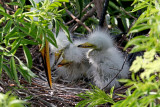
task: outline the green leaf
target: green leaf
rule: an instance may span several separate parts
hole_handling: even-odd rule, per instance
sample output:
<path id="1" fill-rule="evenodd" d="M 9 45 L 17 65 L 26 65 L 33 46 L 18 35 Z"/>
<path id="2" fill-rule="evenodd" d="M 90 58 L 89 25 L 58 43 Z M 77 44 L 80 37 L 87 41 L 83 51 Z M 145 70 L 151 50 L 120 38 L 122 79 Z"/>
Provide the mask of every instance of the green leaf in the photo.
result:
<path id="1" fill-rule="evenodd" d="M 30 69 L 32 66 L 32 62 L 33 64 L 32 59 L 32 57 L 28 48 L 24 45 L 23 44 L 23 49 L 26 60 L 27 64 L 27 65 Z"/>
<path id="2" fill-rule="evenodd" d="M 18 61 L 20 65 L 20 69 L 24 70 L 27 74 L 28 75 L 31 77 L 36 77 L 36 75 L 24 64 L 17 58 L 16 58 Z"/>
<path id="3" fill-rule="evenodd" d="M 31 37 L 33 36 L 29 34 L 29 28 L 28 27 L 24 27 L 18 26 L 19 29 L 26 34 L 31 36 Z"/>
<path id="4" fill-rule="evenodd" d="M 20 8 L 18 8 L 14 15 L 16 16 L 20 14 L 22 14 L 23 10 Z"/>
<path id="5" fill-rule="evenodd" d="M 29 28 L 29 32 L 30 34 L 33 30 L 34 34 L 36 30 L 35 27 L 36 29 L 36 23 L 35 25 L 34 21 L 31 22 L 31 27 Z"/>
<path id="6" fill-rule="evenodd" d="M 138 5 L 131 11 L 133 12 L 137 11 L 146 7 L 148 7 L 148 5 L 143 3 L 143 4 Z"/>
<path id="7" fill-rule="evenodd" d="M 139 45 L 143 43 L 148 41 L 149 39 L 150 41 L 150 38 L 145 36 L 138 36 L 136 37 L 132 39 L 130 39 L 132 40 L 128 42 L 124 49 L 125 51 L 126 49 L 127 48 L 132 45 Z"/>
<path id="8" fill-rule="evenodd" d="M 1 4 L 0 5 L 0 11 L 4 12 L 5 14 L 5 9 L 3 8 Z"/>
<path id="9" fill-rule="evenodd" d="M 28 45 L 28 44 L 33 45 L 38 45 L 38 43 L 33 40 L 23 39 L 22 38 L 21 44 Z"/>
<path id="10" fill-rule="evenodd" d="M 129 52 L 132 53 L 143 51 L 147 49 L 147 46 L 143 44 L 144 45 L 138 45 L 133 48 L 131 48 L 133 49 Z"/>
<path id="11" fill-rule="evenodd" d="M 47 40 L 53 45 L 58 48 L 57 44 L 52 41 L 49 37 L 46 37 Z"/>
<path id="12" fill-rule="evenodd" d="M 11 20 L 9 20 L 3 29 L 3 33 L 8 33 L 10 30 L 13 23 L 13 21 Z"/>
<path id="13" fill-rule="evenodd" d="M 125 31 L 127 31 L 130 25 L 129 24 L 129 19 L 124 17 L 121 17 L 121 18 Z"/>
<path id="14" fill-rule="evenodd" d="M 35 9 L 36 5 L 34 1 L 35 0 L 29 0 L 31 4 Z"/>
<path id="15" fill-rule="evenodd" d="M 134 33 L 138 32 L 148 29 L 152 28 L 151 27 L 151 26 L 147 24 L 139 24 L 141 25 L 137 25 L 135 26 L 130 29 L 129 33 Z"/>
<path id="16" fill-rule="evenodd" d="M 0 43 L 3 39 L 3 34 L 4 33 L 0 32 Z"/>
<path id="17" fill-rule="evenodd" d="M 18 80 L 18 77 L 16 69 L 15 61 L 14 57 L 11 57 L 10 65 L 11 67 L 11 73 L 12 71 L 14 75 L 14 79 L 15 81 L 18 85 L 19 87 L 20 85 L 20 84 Z"/>
<path id="18" fill-rule="evenodd" d="M 58 2 L 56 2 L 52 3 L 49 7 L 49 9 L 55 9 L 55 7 L 60 7 L 62 4 Z"/>
<path id="19" fill-rule="evenodd" d="M 21 4 L 17 2 L 11 2 L 6 4 L 11 5 L 16 5 L 20 7 L 21 7 Z"/>
<path id="20" fill-rule="evenodd" d="M 21 0 L 19 1 L 23 7 L 24 3 L 25 5 L 25 0 Z"/>
<path id="21" fill-rule="evenodd" d="M 58 47 L 56 41 L 55 37 L 52 31 L 50 30 L 45 30 L 48 32 L 46 32 L 48 36 L 49 37 L 46 37 L 50 42 L 51 43 L 56 47 Z"/>
<path id="22" fill-rule="evenodd" d="M 0 76 L 1 78 L 3 64 L 3 55 L 0 55 Z"/>
<path id="23" fill-rule="evenodd" d="M 41 35 L 42 44 L 41 45 L 40 50 L 39 48 L 40 51 L 44 48 L 45 44 L 46 37 L 43 35 Z"/>
<path id="24" fill-rule="evenodd" d="M 59 30 L 59 24 L 58 20 L 55 19 L 55 25 L 56 37 L 58 36 Z"/>
<path id="25" fill-rule="evenodd" d="M 16 40 L 11 44 L 12 48 L 9 53 L 9 54 L 12 53 L 14 54 L 19 46 L 20 46 L 21 40 L 21 38 L 19 38 Z"/>
<path id="26" fill-rule="evenodd" d="M 10 32 L 6 34 L 8 35 L 5 36 L 5 38 L 9 38 L 8 39 L 15 36 L 17 33 L 17 27 L 13 27 L 15 28 L 12 28 Z"/>
<path id="27" fill-rule="evenodd" d="M 83 4 L 84 0 L 76 0 L 76 5 L 78 10 L 79 16 L 80 14 L 80 19 L 82 14 Z"/>
<path id="28" fill-rule="evenodd" d="M 109 1 L 109 6 L 110 6 L 118 11 L 120 11 L 120 8 L 115 4 L 111 1 Z"/>
<path id="29" fill-rule="evenodd" d="M 72 41 L 70 37 L 70 34 L 68 30 L 64 24 L 60 22 L 59 23 L 66 35 L 69 41 L 72 43 Z"/>
<path id="30" fill-rule="evenodd" d="M 69 2 L 69 0 L 55 0 L 53 1 L 62 2 Z"/>
<path id="31" fill-rule="evenodd" d="M 19 71 L 24 78 L 30 83 L 31 83 L 31 78 L 26 71 L 27 70 L 24 70 L 17 66 L 18 71 Z"/>
<path id="32" fill-rule="evenodd" d="M 11 73 L 11 69 L 5 64 L 3 64 L 3 69 L 7 74 L 9 77 L 9 78 L 14 80 L 14 75 L 12 71 Z"/>

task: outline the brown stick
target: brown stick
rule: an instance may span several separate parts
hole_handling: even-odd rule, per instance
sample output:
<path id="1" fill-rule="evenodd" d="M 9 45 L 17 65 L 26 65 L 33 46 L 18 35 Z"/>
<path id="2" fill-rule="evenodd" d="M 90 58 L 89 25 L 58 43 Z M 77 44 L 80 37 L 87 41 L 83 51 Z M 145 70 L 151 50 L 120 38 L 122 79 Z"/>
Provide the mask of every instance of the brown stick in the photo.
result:
<path id="1" fill-rule="evenodd" d="M 76 22 L 84 27 L 90 32 L 91 32 L 91 29 L 84 24 L 81 22 L 83 21 L 81 21 L 73 15 L 70 11 L 66 9 L 66 11 Z"/>
<path id="2" fill-rule="evenodd" d="M 82 17 L 80 21 L 83 22 L 90 17 L 93 16 L 93 15 L 96 10 L 96 8 L 94 7 L 89 11 Z M 70 31 L 72 32 L 76 30 L 78 28 L 79 24 L 80 23 L 76 23 L 71 29 Z M 91 31 L 92 30 L 88 31 L 91 32 Z"/>

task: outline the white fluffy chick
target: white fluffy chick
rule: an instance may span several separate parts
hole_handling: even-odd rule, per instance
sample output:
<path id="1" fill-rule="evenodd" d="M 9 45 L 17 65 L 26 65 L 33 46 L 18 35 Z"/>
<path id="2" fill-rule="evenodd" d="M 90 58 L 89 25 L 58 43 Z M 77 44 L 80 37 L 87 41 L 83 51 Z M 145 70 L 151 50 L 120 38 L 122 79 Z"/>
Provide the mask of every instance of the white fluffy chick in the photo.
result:
<path id="1" fill-rule="evenodd" d="M 87 42 L 83 44 L 81 44 L 77 47 L 87 48 L 91 48 L 87 53 L 87 57 L 92 65 L 91 67 L 94 78 L 95 85 L 99 87 L 101 89 L 103 89 L 112 79 L 120 70 L 121 69 L 124 62 L 124 59 L 122 53 L 120 52 L 114 47 L 113 42 L 113 41 L 108 33 L 104 31 L 100 30 L 96 30 L 95 32 L 91 33 L 89 37 Z M 110 88 L 113 86 L 118 87 L 120 86 L 119 82 L 116 80 L 122 78 L 127 78 L 129 73 L 129 67 L 127 63 L 125 63 L 123 68 L 121 72 L 119 74 L 110 84 L 107 88 L 109 89 Z"/>
<path id="2" fill-rule="evenodd" d="M 89 74 L 90 74 L 89 71 L 90 65 L 88 60 L 85 55 L 85 54 L 88 50 L 89 49 L 78 48 L 77 45 L 86 41 L 84 40 L 76 40 L 72 43 L 69 42 L 64 32 L 62 31 L 60 31 L 57 38 L 56 39 L 58 47 L 59 48 L 52 47 L 51 51 L 54 53 L 58 53 L 60 49 L 62 52 L 63 50 L 61 60 L 58 64 L 57 67 L 58 65 L 57 71 L 58 77 L 62 77 L 64 79 L 70 81 L 68 82 L 72 82 L 76 80 L 81 78 L 86 75 L 86 76 L 90 77 Z M 50 56 L 51 58 L 55 56 Z M 57 60 L 56 57 L 55 60 Z"/>

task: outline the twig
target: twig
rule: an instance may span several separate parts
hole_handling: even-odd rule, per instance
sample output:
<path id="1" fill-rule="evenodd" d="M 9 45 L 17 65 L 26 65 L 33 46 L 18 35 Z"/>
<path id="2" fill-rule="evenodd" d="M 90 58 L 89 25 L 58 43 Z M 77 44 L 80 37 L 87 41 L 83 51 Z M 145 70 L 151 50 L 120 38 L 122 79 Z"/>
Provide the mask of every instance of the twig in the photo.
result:
<path id="1" fill-rule="evenodd" d="M 125 11 L 125 9 L 121 7 L 119 8 L 123 11 L 124 11 L 125 14 L 136 20 L 137 20 L 137 18 L 131 15 L 129 12 Z"/>
<path id="2" fill-rule="evenodd" d="M 110 82 L 101 90 L 103 90 L 107 89 L 107 88 L 112 81 L 116 78 L 123 69 L 124 66 L 127 59 L 127 55 L 126 55 L 122 66 L 118 73 L 114 76 Z"/>
<path id="3" fill-rule="evenodd" d="M 93 1 L 89 3 L 82 11 L 83 12 L 84 12 L 88 9 L 86 8 L 90 8 L 89 7 L 93 2 Z M 74 19 L 68 22 L 64 24 L 67 25 L 68 25 L 74 22 L 75 20 Z M 75 17 L 77 17 L 77 18 L 81 15 L 79 15 Z"/>
<path id="4" fill-rule="evenodd" d="M 66 8 L 66 11 L 76 22 L 84 27 L 90 32 L 91 32 L 90 28 L 88 27 L 84 24 L 78 19 L 68 10 Z"/>
<path id="5" fill-rule="evenodd" d="M 80 21 L 83 22 L 90 17 L 93 16 L 94 12 L 95 14 L 96 8 L 94 7 L 89 11 L 82 17 Z M 72 32 L 76 30 L 78 28 L 79 24 L 80 23 L 76 23 L 71 29 L 70 31 Z M 90 30 L 90 32 L 91 32 L 91 31 Z"/>

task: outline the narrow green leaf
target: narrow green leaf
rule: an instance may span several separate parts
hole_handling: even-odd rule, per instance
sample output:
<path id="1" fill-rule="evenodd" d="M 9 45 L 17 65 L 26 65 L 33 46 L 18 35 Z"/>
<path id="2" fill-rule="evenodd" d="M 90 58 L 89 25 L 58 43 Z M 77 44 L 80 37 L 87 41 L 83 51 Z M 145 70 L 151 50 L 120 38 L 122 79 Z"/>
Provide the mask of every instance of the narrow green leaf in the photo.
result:
<path id="1" fill-rule="evenodd" d="M 19 29 L 26 34 L 29 35 L 29 29 L 26 27 L 24 27 L 18 26 Z"/>
<path id="2" fill-rule="evenodd" d="M 0 11 L 5 12 L 5 10 L 0 3 Z"/>
<path id="3" fill-rule="evenodd" d="M 12 53 L 14 54 L 19 46 L 20 46 L 21 40 L 21 38 L 19 38 L 16 40 L 11 44 L 12 48 L 9 53 L 9 54 Z"/>
<path id="4" fill-rule="evenodd" d="M 6 4 L 11 5 L 16 5 L 21 7 L 21 4 L 17 2 L 11 2 Z"/>
<path id="5" fill-rule="evenodd" d="M 42 34 L 42 30 L 41 26 L 38 26 L 37 31 L 37 37 L 40 37 Z"/>
<path id="6" fill-rule="evenodd" d="M 10 30 L 13 23 L 13 21 L 11 20 L 9 20 L 3 29 L 3 33 L 8 33 Z"/>
<path id="7" fill-rule="evenodd" d="M 17 27 L 13 27 L 15 28 L 12 28 L 10 32 L 6 34 L 8 35 L 5 36 L 5 38 L 9 38 L 8 39 L 16 35 L 17 33 Z"/>
<path id="8" fill-rule="evenodd" d="M 35 9 L 36 5 L 34 1 L 35 0 L 29 0 L 31 4 Z"/>
<path id="9" fill-rule="evenodd" d="M 110 6 L 118 11 L 120 11 L 120 9 L 116 4 L 111 1 L 109 1 L 109 6 Z"/>
<path id="10" fill-rule="evenodd" d="M 39 48 L 40 51 L 44 48 L 45 44 L 46 37 L 44 35 L 40 35 L 43 37 L 41 37 L 42 43 L 40 49 Z"/>
<path id="11" fill-rule="evenodd" d="M 32 59 L 32 57 L 28 48 L 24 45 L 23 44 L 23 49 L 26 60 L 27 64 L 27 65 L 30 69 L 32 66 L 32 62 L 33 64 Z"/>
<path id="12" fill-rule="evenodd" d="M 1 78 L 3 64 L 3 55 L 0 55 L 0 76 Z"/>
<path id="13" fill-rule="evenodd" d="M 30 83 L 31 83 L 31 78 L 26 71 L 27 70 L 24 70 L 17 66 L 18 71 L 19 71 L 24 78 Z"/>
<path id="14" fill-rule="evenodd" d="M 34 32 L 35 34 L 36 29 L 35 31 L 36 25 L 33 20 L 31 23 L 31 27 L 29 28 L 29 32 L 30 34 L 33 30 Z"/>
<path id="15" fill-rule="evenodd" d="M 81 19 L 82 14 L 83 4 L 84 0 L 76 0 L 76 5 Z"/>
<path id="16" fill-rule="evenodd" d="M 24 70 L 27 74 L 28 75 L 32 77 L 36 77 L 36 75 L 24 64 L 20 61 L 21 60 L 17 58 L 18 61 L 20 65 L 20 69 Z"/>
<path id="17" fill-rule="evenodd" d="M 59 24 L 58 20 L 55 19 L 55 25 L 56 37 L 58 36 L 59 30 Z"/>
<path id="18" fill-rule="evenodd" d="M 22 38 L 21 44 L 28 45 L 28 44 L 33 45 L 38 45 L 38 43 L 33 40 L 23 39 Z"/>
<path id="19" fill-rule="evenodd" d="M 23 6 L 25 4 L 25 0 L 20 0 L 21 5 Z"/>
<path id="20" fill-rule="evenodd" d="M 145 24 L 139 24 L 141 25 L 137 25 L 133 27 L 130 29 L 129 33 L 134 33 L 138 32 L 148 29 L 152 28 L 150 27 L 152 26 Z"/>
<path id="21" fill-rule="evenodd" d="M 131 11 L 133 12 L 137 11 L 146 7 L 148 7 L 148 5 L 146 4 L 140 4 L 142 5 L 138 5 Z"/>
<path id="22" fill-rule="evenodd" d="M 56 2 L 52 3 L 49 7 L 49 9 L 54 9 L 56 7 L 60 7 L 62 4 L 58 2 Z"/>
<path id="23" fill-rule="evenodd" d="M 64 24 L 60 22 L 59 23 L 66 35 L 69 41 L 72 43 L 72 42 L 69 31 L 68 30 Z"/>
<path id="24" fill-rule="evenodd" d="M 141 42 L 145 42 L 149 40 L 151 38 L 144 36 L 138 36 L 136 37 L 132 39 L 130 39 L 132 40 L 128 42 L 124 49 L 125 49 L 132 45 L 139 45 L 143 43 Z"/>
<path id="25" fill-rule="evenodd" d="M 18 8 L 14 15 L 16 16 L 20 14 L 22 14 L 23 10 L 20 8 Z"/>
<path id="26" fill-rule="evenodd" d="M 4 33 L 0 32 L 0 43 L 3 39 L 3 34 Z"/>
<path id="27" fill-rule="evenodd" d="M 55 0 L 53 1 L 64 2 L 69 2 L 69 0 Z"/>
<path id="28" fill-rule="evenodd" d="M 131 48 L 133 49 L 129 52 L 132 53 L 143 51 L 147 49 L 147 46 L 145 45 L 138 45 L 133 48 Z"/>
<path id="29" fill-rule="evenodd" d="M 57 47 L 57 45 L 55 37 L 52 31 L 50 30 L 45 30 L 48 32 L 46 32 L 48 36 L 49 37 L 47 37 L 50 42 L 53 43 L 54 46 Z"/>
<path id="30" fill-rule="evenodd" d="M 127 17 L 125 16 L 123 17 L 121 17 L 121 18 L 125 31 L 127 31 L 130 25 L 129 24 L 129 19 L 124 17 Z"/>
<path id="31" fill-rule="evenodd" d="M 53 45 L 58 48 L 57 44 L 54 42 L 48 37 L 45 38 Z"/>
<path id="32" fill-rule="evenodd" d="M 3 69 L 7 74 L 9 77 L 9 78 L 14 80 L 14 75 L 12 71 L 11 73 L 11 69 L 5 64 L 3 64 Z"/>
<path id="33" fill-rule="evenodd" d="M 18 80 L 18 77 L 16 69 L 15 61 L 14 57 L 11 57 L 10 65 L 11 67 L 11 73 L 12 71 L 14 75 L 14 79 L 15 81 L 18 85 L 19 87 L 20 85 L 20 84 Z"/>

